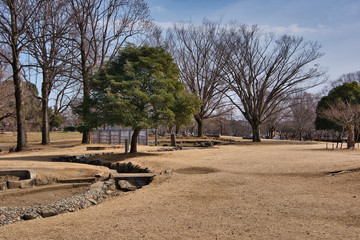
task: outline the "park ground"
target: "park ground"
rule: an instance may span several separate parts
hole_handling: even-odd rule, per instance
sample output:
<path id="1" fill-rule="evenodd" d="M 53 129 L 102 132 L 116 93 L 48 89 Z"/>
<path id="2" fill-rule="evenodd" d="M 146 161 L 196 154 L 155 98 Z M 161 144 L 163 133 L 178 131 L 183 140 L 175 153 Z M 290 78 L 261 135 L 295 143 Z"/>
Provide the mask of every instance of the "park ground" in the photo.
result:
<path id="1" fill-rule="evenodd" d="M 122 195 L 100 204 L 77 212 L 63 214 L 47 218 L 15 223 L 0 228 L 0 239 L 358 239 L 360 235 L 360 172 L 356 171 L 340 174 L 330 175 L 329 172 L 360 168 L 360 150 L 325 150 L 325 143 L 274 141 L 270 140 L 262 143 L 254 143 L 243 141 L 228 145 L 215 146 L 211 148 L 157 152 L 155 147 L 140 146 L 139 150 L 143 153 L 128 160 L 158 173 L 153 182 L 139 190 Z M 34 143 L 30 152 L 0 154 L 0 168 L 32 168 L 43 174 L 58 174 L 58 178 L 70 173 L 69 169 L 87 169 L 86 171 L 99 171 L 98 167 L 69 163 L 47 162 L 51 156 L 62 154 L 74 155 L 87 152 L 86 145 L 60 140 L 49 147 L 43 147 Z M 123 148 L 108 151 L 122 152 Z"/>

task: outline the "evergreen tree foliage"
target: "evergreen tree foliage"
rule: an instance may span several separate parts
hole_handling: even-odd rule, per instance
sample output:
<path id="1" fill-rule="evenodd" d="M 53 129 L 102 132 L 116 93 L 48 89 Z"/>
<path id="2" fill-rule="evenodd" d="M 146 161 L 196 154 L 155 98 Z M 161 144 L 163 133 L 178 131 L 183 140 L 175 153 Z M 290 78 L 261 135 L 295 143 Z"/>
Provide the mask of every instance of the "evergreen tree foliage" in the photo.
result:
<path id="1" fill-rule="evenodd" d="M 162 47 L 150 47 L 146 46 L 138 47 L 128 44 L 92 78 L 91 85 L 91 115 L 88 119 L 90 126 L 98 126 L 104 123 L 131 127 L 134 131 L 131 143 L 131 152 L 137 152 L 137 138 L 141 129 L 155 127 L 162 123 L 166 124 L 175 120 L 176 98 L 177 94 L 184 91 L 183 85 L 178 79 L 179 75 L 179 71 L 170 54 Z"/>

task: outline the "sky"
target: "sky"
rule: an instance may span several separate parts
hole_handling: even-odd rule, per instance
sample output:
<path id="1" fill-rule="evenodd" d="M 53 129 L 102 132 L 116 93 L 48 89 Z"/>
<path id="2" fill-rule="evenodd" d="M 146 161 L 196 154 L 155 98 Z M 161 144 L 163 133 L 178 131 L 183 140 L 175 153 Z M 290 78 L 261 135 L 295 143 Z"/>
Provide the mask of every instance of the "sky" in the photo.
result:
<path id="1" fill-rule="evenodd" d="M 148 2 L 153 20 L 160 26 L 165 28 L 171 26 L 175 23 L 181 21 L 186 22 L 190 21 L 195 24 L 200 24 L 204 18 L 217 21 L 221 19 L 223 23 L 229 23 L 233 21 L 244 24 L 255 24 L 267 31 L 279 34 L 287 34 L 301 36 L 306 40 L 315 41 L 319 42 L 322 46 L 321 51 L 326 54 L 318 60 L 318 63 L 327 69 L 327 74 L 330 81 L 336 80 L 343 74 L 360 71 L 360 0 L 249 0 L 149 0 Z"/>

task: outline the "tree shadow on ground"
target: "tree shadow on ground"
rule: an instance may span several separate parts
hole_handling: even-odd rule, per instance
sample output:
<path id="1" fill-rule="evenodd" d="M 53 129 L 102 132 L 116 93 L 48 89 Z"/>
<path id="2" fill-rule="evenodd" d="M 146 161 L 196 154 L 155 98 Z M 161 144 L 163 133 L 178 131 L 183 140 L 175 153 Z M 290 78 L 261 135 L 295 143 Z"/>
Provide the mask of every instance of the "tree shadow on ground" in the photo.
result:
<path id="1" fill-rule="evenodd" d="M 53 161 L 54 158 L 58 158 L 64 156 L 81 156 L 88 153 L 80 153 L 76 154 L 75 152 L 72 154 L 66 153 L 68 154 L 61 154 L 37 155 L 37 152 L 33 152 L 29 157 L 29 155 L 25 156 L 11 156 L 11 153 L 0 157 L 0 161 L 6 160 L 17 161 Z M 147 153 L 139 152 L 137 153 L 119 153 L 109 154 L 99 155 L 89 156 L 89 160 L 93 160 L 100 159 L 104 162 L 119 162 L 138 157 L 145 157 L 156 156 L 160 154 L 154 153 Z"/>
<path id="2" fill-rule="evenodd" d="M 121 153 L 109 154 L 98 156 L 92 156 L 91 155 L 90 160 L 100 159 L 104 161 L 105 162 L 111 162 L 111 163 L 115 162 L 119 162 L 128 160 L 133 158 L 142 157 L 146 157 L 157 156 L 160 154 L 152 153 L 147 153 L 140 152 L 136 153 Z"/>

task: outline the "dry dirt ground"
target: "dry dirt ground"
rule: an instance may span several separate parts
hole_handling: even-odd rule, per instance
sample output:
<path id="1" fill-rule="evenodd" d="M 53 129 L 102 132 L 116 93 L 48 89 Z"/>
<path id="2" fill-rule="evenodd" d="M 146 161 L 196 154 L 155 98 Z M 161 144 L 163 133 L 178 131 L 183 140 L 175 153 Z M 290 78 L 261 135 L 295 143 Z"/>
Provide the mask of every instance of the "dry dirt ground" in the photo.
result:
<path id="1" fill-rule="evenodd" d="M 133 163 L 148 167 L 158 174 L 150 185 L 81 211 L 28 221 L 0 227 L 0 239 L 360 239 L 360 172 L 352 172 L 329 176 L 328 172 L 360 168 L 360 150 L 325 150 L 325 143 L 301 144 L 269 141 L 261 144 L 242 143 L 205 149 L 198 149 L 167 152 L 153 152 L 154 147 L 140 147 L 141 152 L 150 152 L 130 159 Z M 31 152 L 6 154 L 1 155 L 0 168 L 36 168 L 45 175 L 52 169 L 58 168 L 61 176 L 73 169 L 73 175 L 81 169 L 97 172 L 97 167 L 69 163 L 39 162 L 33 160 L 44 160 L 54 154 L 70 154 L 86 152 L 85 146 L 77 145 L 69 148 L 52 146 L 44 150 L 35 150 Z M 159 174 L 166 170 L 173 170 L 170 174 Z"/>

